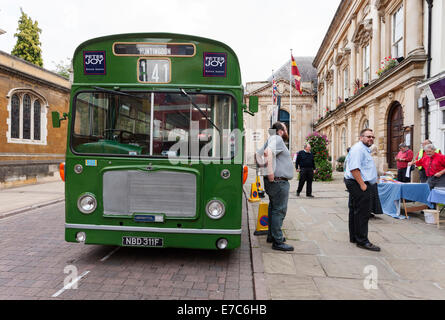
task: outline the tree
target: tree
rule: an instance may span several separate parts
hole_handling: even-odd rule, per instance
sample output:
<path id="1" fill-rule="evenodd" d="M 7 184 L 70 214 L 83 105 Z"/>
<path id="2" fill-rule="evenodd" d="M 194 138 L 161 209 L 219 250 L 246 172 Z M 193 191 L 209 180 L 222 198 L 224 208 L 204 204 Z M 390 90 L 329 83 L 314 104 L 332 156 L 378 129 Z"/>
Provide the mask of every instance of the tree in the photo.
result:
<path id="1" fill-rule="evenodd" d="M 19 31 L 13 35 L 17 38 L 17 42 L 11 53 L 14 56 L 16 56 L 41 67 L 43 66 L 42 51 L 40 47 L 41 43 L 39 39 L 40 35 L 39 35 L 42 31 L 38 26 L 38 21 L 33 22 L 31 18 L 26 15 L 21 8 L 21 16 L 18 22 L 18 26 L 17 31 Z"/>
<path id="2" fill-rule="evenodd" d="M 56 69 L 54 72 L 68 79 L 69 79 L 70 74 L 71 70 L 71 59 L 67 58 L 66 61 L 61 60 L 60 62 L 56 64 L 53 60 L 54 65 L 55 63 Z"/>
<path id="3" fill-rule="evenodd" d="M 321 135 L 317 132 L 314 132 L 306 137 L 306 142 L 311 145 L 311 151 L 314 156 L 314 160 L 316 168 L 316 172 L 314 175 L 314 181 L 332 181 L 332 166 L 329 160 L 327 145 L 330 143 L 325 135 Z"/>

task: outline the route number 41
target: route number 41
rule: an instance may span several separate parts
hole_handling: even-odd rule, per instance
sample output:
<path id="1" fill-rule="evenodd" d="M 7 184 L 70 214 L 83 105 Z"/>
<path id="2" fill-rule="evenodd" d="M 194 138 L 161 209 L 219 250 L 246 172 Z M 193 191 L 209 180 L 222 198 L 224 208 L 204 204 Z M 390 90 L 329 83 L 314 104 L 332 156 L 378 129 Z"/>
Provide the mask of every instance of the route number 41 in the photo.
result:
<path id="1" fill-rule="evenodd" d="M 170 82 L 170 61 L 165 59 L 139 59 L 139 79 L 141 82 L 152 83 L 166 83 Z"/>

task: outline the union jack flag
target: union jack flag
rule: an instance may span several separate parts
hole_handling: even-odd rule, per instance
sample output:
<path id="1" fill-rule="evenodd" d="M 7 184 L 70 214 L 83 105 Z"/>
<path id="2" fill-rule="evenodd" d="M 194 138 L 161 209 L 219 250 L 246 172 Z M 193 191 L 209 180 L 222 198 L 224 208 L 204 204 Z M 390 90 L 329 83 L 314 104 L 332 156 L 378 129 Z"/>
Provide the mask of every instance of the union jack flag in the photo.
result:
<path id="1" fill-rule="evenodd" d="M 277 85 L 275 79 L 273 79 L 273 103 L 274 105 L 277 104 Z"/>

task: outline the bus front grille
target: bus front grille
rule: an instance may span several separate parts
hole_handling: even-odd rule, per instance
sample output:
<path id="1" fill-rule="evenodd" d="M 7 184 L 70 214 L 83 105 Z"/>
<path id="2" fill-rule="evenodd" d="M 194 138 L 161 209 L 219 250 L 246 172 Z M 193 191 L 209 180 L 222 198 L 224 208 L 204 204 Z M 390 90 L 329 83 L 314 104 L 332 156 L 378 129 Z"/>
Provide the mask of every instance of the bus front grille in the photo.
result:
<path id="1" fill-rule="evenodd" d="M 130 170 L 126 171 L 108 171 L 104 173 L 103 180 L 103 197 L 104 215 L 109 216 L 131 216 L 135 213 L 154 213 L 163 214 L 167 217 L 190 218 L 196 216 L 196 176 L 191 173 L 168 171 L 143 171 Z"/>

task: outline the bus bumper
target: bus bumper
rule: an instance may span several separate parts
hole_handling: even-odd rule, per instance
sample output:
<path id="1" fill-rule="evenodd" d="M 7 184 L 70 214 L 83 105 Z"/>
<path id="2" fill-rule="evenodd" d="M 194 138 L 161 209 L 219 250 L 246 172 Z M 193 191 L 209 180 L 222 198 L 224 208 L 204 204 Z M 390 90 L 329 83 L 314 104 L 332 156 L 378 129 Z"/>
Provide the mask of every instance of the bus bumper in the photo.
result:
<path id="1" fill-rule="evenodd" d="M 234 230 L 206 229 L 170 229 L 150 228 L 132 227 L 110 226 L 84 225 L 79 225 L 67 224 L 65 227 L 65 240 L 68 242 L 81 242 L 87 244 L 108 245 L 130 247 L 172 248 L 211 249 L 209 250 L 226 249 L 234 249 L 239 247 L 241 243 L 241 229 Z"/>

